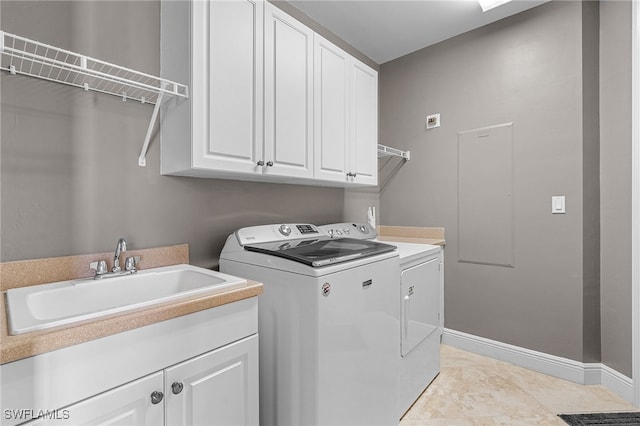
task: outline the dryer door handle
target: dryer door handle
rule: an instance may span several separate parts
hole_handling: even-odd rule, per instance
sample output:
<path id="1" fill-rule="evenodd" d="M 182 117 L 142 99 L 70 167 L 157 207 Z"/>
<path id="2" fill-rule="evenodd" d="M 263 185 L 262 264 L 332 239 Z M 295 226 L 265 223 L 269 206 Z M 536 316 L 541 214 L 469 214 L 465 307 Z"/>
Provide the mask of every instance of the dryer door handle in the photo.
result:
<path id="1" fill-rule="evenodd" d="M 411 302 L 410 299 L 410 295 L 406 295 L 403 299 L 403 315 L 402 322 L 403 322 L 402 326 L 403 338 L 405 339 L 408 337 L 409 331 L 410 307 Z"/>

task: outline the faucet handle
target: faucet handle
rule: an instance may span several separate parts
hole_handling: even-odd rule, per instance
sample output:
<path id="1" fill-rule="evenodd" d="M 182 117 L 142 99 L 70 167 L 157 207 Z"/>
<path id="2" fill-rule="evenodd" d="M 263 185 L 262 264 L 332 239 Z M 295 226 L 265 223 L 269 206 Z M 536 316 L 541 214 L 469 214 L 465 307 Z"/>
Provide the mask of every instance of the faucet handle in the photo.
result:
<path id="1" fill-rule="evenodd" d="M 98 260 L 100 261 L 91 262 L 89 266 L 90 270 L 95 270 L 95 274 L 96 276 L 100 276 L 105 274 L 108 272 L 107 267 L 106 261 L 104 260 Z"/>
<path id="2" fill-rule="evenodd" d="M 132 257 L 127 257 L 125 260 L 125 270 L 128 271 L 135 271 L 137 265 L 140 261 L 141 257 L 139 256 L 130 256 Z"/>

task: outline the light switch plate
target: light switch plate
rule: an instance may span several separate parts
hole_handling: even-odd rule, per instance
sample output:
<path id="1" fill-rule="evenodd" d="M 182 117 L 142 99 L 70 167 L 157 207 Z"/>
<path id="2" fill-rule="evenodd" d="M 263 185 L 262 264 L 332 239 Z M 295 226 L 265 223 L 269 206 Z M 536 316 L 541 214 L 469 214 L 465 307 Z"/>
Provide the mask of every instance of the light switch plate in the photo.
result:
<path id="1" fill-rule="evenodd" d="M 552 213 L 555 214 L 565 214 L 566 212 L 565 201 L 565 196 L 552 196 Z"/>

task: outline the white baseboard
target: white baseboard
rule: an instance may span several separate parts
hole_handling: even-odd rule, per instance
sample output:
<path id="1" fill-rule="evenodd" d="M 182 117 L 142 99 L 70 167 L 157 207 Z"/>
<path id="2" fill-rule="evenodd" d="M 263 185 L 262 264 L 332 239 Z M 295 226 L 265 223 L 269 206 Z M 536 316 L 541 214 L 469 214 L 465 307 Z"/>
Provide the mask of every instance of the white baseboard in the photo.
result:
<path id="1" fill-rule="evenodd" d="M 632 379 L 600 363 L 585 363 L 532 350 L 454 330 L 445 328 L 442 341 L 445 344 L 471 352 L 514 364 L 532 370 L 577 383 L 586 385 L 601 384 L 605 386 L 613 392 L 628 401 L 633 403 L 634 393 Z"/>
<path id="2" fill-rule="evenodd" d="M 633 403 L 634 397 L 633 380 L 630 378 L 607 366 L 608 365 L 601 364 L 601 384 L 610 390 L 626 400 Z"/>

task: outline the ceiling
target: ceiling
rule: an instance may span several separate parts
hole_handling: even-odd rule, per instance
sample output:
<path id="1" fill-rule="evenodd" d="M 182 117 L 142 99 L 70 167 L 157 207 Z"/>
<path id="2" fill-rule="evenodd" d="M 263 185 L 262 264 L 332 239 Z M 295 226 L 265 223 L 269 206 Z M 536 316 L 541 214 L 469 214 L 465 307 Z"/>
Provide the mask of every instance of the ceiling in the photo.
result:
<path id="1" fill-rule="evenodd" d="M 539 5 L 550 0 L 515 0 L 483 13 L 477 0 L 290 0 L 289 3 L 363 53 L 375 62 L 381 64 L 452 37 Z"/>

